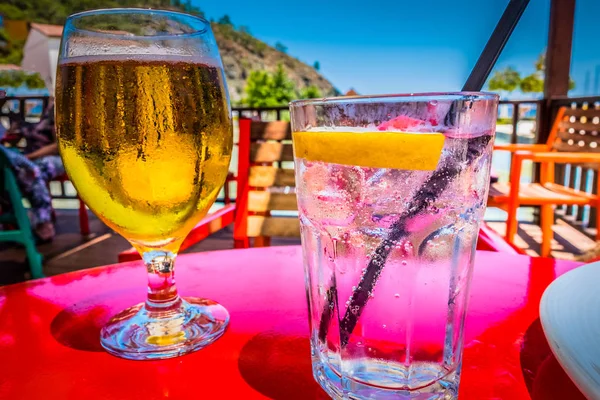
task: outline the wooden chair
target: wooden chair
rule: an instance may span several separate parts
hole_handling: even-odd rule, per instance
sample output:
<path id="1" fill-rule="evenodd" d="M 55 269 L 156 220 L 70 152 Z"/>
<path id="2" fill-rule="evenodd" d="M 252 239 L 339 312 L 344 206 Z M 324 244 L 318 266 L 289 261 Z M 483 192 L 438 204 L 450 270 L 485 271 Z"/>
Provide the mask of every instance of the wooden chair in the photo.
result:
<path id="1" fill-rule="evenodd" d="M 234 247 L 239 248 L 248 248 L 252 238 L 254 246 L 270 246 L 270 237 L 300 237 L 300 230 L 297 212 L 294 171 L 292 167 L 293 155 L 290 123 L 285 121 L 263 122 L 242 118 L 239 122 L 240 134 L 237 185 L 236 212 L 234 226 Z"/>
<path id="2" fill-rule="evenodd" d="M 561 107 L 558 112 L 546 144 L 523 145 L 517 144 L 495 146 L 495 150 L 505 150 L 513 153 L 511 162 L 510 183 L 495 183 L 491 185 L 488 206 L 501 208 L 508 212 L 506 239 L 508 243 L 513 244 L 518 225 L 516 214 L 519 206 L 539 206 L 541 210 L 540 218 L 542 233 L 541 256 L 550 256 L 555 205 L 584 206 L 598 207 L 598 196 L 570 188 L 555 182 L 555 164 L 591 164 L 595 166 L 600 163 L 600 109 L 596 108 L 578 109 Z M 541 165 L 539 182 L 527 183 L 520 183 L 523 160 L 528 160 Z M 596 213 L 599 224 L 600 222 L 600 213 Z"/>
<path id="3" fill-rule="evenodd" d="M 17 184 L 17 182 L 8 161 L 2 152 L 0 152 L 0 191 L 0 195 L 7 194 L 7 199 L 10 204 L 11 211 L 3 209 L 0 214 L 0 224 L 4 225 L 5 229 L 0 231 L 0 242 L 5 241 L 22 243 L 25 248 L 30 269 L 33 278 L 39 278 L 43 277 L 42 266 L 42 256 L 37 250 L 28 215 L 22 203 L 22 195 Z"/>

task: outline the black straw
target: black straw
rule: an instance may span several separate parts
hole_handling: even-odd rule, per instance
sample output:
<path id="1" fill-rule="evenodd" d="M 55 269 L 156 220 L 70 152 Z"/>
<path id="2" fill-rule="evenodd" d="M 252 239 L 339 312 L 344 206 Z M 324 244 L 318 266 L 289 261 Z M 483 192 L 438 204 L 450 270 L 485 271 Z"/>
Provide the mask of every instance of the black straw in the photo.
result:
<path id="1" fill-rule="evenodd" d="M 406 223 L 439 197 L 449 183 L 462 172 L 464 163 L 449 158 L 446 163 L 435 171 L 429 179 L 425 182 L 412 200 L 407 210 L 392 224 L 390 233 L 377 248 L 372 256 L 357 288 L 352 295 L 340 324 L 340 334 L 341 346 L 345 347 L 348 341 L 385 265 L 393 244 L 407 235 L 406 228 Z M 488 77 L 499 56 L 528 4 L 530 0 L 511 0 L 493 32 L 464 86 L 462 91 L 480 91 Z M 337 296 L 335 285 L 331 285 L 326 294 L 327 300 L 321 318 L 318 335 L 321 341 L 325 341 L 329 327 Z M 487 135 L 469 139 L 467 154 L 467 165 L 482 155 L 492 136 Z M 448 127 L 455 122 L 456 111 L 456 100 L 452 105 L 444 121 Z"/>
<path id="2" fill-rule="evenodd" d="M 462 89 L 462 91 L 481 91 L 503 49 L 527 6 L 530 0 L 511 0 L 508 5 L 499 21 Z"/>

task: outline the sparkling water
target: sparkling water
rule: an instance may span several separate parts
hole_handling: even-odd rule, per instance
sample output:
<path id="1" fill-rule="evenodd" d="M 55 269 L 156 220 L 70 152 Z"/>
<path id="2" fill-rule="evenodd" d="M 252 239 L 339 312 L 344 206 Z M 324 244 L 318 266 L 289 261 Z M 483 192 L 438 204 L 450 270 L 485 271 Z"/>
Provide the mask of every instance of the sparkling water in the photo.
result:
<path id="1" fill-rule="evenodd" d="M 479 223 L 486 204 L 492 141 L 490 136 L 482 138 L 483 147 L 477 155 L 471 154 L 470 138 L 463 136 L 456 138 L 447 136 L 436 172 L 369 168 L 296 159 L 297 192 L 309 304 L 313 370 L 316 379 L 332 397 L 342 399 L 456 399 L 461 365 L 463 327 Z M 370 262 L 380 267 L 370 284 L 361 280 Z M 363 291 L 366 299 L 362 307 L 351 299 L 357 291 Z M 348 330 L 348 320 L 355 320 L 355 325 Z M 415 198 L 426 200 L 415 206 Z M 400 219 L 402 233 L 398 233 Z"/>

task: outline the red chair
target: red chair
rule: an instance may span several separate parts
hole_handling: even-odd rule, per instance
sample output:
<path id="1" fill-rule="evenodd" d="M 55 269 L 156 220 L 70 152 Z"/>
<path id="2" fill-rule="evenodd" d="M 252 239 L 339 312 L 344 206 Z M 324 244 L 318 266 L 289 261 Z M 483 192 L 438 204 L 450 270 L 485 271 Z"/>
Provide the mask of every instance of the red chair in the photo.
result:
<path id="1" fill-rule="evenodd" d="M 600 207 L 600 198 L 595 194 L 565 186 L 564 182 L 556 182 L 555 165 L 567 164 L 597 169 L 600 164 L 600 138 L 599 134 L 600 108 L 595 106 L 578 109 L 561 107 L 558 111 L 546 144 L 507 144 L 494 146 L 495 151 L 508 151 L 512 154 L 510 178 L 509 182 L 500 182 L 491 184 L 488 206 L 502 209 L 508 212 L 506 238 L 509 243 L 513 243 L 518 230 L 517 211 L 520 206 L 540 206 L 540 225 L 542 232 L 540 255 L 546 257 L 551 255 L 551 242 L 553 237 L 554 207 L 563 205 Z M 530 183 L 520 182 L 523 164 L 525 160 L 540 164 L 539 180 Z M 596 212 L 597 223 L 600 224 L 600 212 Z M 597 230 L 596 240 L 600 240 L 600 230 Z"/>

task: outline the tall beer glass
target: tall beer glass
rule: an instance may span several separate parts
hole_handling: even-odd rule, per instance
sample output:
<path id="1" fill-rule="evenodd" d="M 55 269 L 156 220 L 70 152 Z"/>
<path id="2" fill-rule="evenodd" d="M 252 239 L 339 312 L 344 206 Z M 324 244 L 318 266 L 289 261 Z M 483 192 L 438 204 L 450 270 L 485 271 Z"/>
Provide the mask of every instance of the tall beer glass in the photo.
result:
<path id="1" fill-rule="evenodd" d="M 126 238 L 141 254 L 148 273 L 148 294 L 146 302 L 125 310 L 114 317 L 101 331 L 101 343 L 108 352 L 128 359 L 160 359 L 184 354 L 208 345 L 223 334 L 229 319 L 227 310 L 211 300 L 195 298 L 183 299 L 178 295 L 174 278 L 174 261 L 181 244 L 189 232 L 207 213 L 225 180 L 232 150 L 232 132 L 231 113 L 220 56 L 209 23 L 202 18 L 169 11 L 126 9 L 110 9 L 79 13 L 71 16 L 65 24 L 59 56 L 56 89 L 56 118 L 59 149 L 69 176 L 82 199 L 103 222 Z"/>

